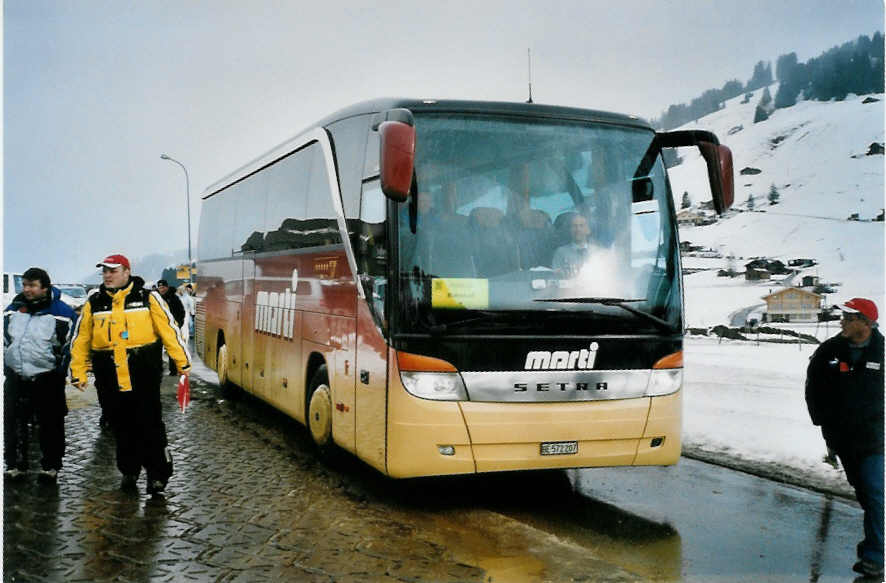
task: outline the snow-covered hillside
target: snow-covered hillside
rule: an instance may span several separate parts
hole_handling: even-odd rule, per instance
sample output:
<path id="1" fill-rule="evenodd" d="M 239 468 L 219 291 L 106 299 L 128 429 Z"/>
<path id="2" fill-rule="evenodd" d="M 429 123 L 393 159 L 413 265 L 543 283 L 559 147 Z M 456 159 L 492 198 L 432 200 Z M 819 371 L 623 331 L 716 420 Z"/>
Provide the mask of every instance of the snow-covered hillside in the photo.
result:
<path id="1" fill-rule="evenodd" d="M 872 143 L 884 143 L 884 95 L 852 96 L 841 102 L 802 101 L 790 108 L 775 110 L 768 120 L 753 124 L 754 112 L 763 92 L 759 89 L 746 104 L 742 96 L 727 102 L 725 108 L 679 129 L 706 129 L 714 132 L 733 151 L 735 174 L 735 211 L 711 226 L 680 228 L 681 240 L 718 250 L 724 256 L 734 254 L 737 271 L 742 271 L 748 258 L 762 256 L 788 261 L 793 258 L 815 258 L 819 264 L 808 273 L 819 276 L 821 281 L 843 283 L 827 299 L 829 305 L 856 296 L 873 297 L 884 310 L 884 222 L 870 222 L 884 209 L 884 155 L 866 155 Z M 701 327 L 729 323 L 728 315 L 741 308 L 762 303 L 760 297 L 779 287 L 777 282 L 746 283 L 742 278 L 717 278 L 712 270 L 685 275 L 687 324 Z M 684 162 L 668 171 L 678 209 L 685 191 L 694 205 L 711 199 L 704 165 L 696 150 L 680 149 Z M 777 205 L 770 205 L 766 197 L 773 184 L 781 195 Z M 686 256 L 683 267 L 716 267 L 716 262 L 699 265 L 697 260 Z M 747 212 L 747 198 L 752 194 L 755 199 L 754 212 Z M 760 170 L 755 174 L 740 174 L 746 168 Z M 857 212 L 859 221 L 846 220 Z"/>

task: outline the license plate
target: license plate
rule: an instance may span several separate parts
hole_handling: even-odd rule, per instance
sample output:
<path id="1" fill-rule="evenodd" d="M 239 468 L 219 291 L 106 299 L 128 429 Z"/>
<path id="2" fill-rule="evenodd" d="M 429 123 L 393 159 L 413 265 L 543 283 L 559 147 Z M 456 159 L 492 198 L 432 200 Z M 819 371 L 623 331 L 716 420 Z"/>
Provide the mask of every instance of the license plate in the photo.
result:
<path id="1" fill-rule="evenodd" d="M 567 441 L 563 442 L 545 442 L 540 444 L 540 454 L 544 456 L 547 455 L 559 455 L 576 454 L 578 450 L 577 441 Z"/>

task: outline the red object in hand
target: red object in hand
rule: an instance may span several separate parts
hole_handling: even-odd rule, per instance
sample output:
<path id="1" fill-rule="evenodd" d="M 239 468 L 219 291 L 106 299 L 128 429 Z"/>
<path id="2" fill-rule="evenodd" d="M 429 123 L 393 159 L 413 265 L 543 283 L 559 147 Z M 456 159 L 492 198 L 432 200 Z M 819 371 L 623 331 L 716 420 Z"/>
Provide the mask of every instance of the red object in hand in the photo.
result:
<path id="1" fill-rule="evenodd" d="M 179 380 L 177 392 L 177 399 L 182 412 L 184 413 L 190 402 L 190 389 L 189 376 L 185 375 L 181 375 Z"/>
<path id="2" fill-rule="evenodd" d="M 840 372 L 849 372 L 849 367 L 848 363 L 844 362 L 840 362 L 839 364 L 839 368 Z"/>

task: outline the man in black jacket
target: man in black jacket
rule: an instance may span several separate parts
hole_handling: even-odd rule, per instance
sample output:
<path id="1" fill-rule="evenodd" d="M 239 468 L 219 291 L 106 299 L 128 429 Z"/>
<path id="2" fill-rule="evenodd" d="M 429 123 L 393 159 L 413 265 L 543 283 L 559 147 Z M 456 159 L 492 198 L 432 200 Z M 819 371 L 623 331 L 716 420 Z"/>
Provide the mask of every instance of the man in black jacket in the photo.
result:
<path id="1" fill-rule="evenodd" d="M 855 571 L 879 580 L 883 577 L 884 420 L 884 338 L 877 328 L 878 309 L 872 300 L 854 298 L 839 307 L 843 312 L 840 334 L 825 341 L 811 357 L 806 379 L 806 401 L 813 424 L 821 426 L 827 447 L 836 452 L 842 462 L 848 481 L 855 488 L 856 496 L 864 511 L 864 539 L 857 547 L 859 561 L 852 567 Z"/>
<path id="2" fill-rule="evenodd" d="M 157 290 L 166 302 L 169 307 L 177 326 L 181 329 L 184 322 L 185 314 L 184 306 L 176 293 L 174 288 L 170 288 L 167 281 L 164 278 L 157 281 Z M 174 377 L 177 373 L 177 369 L 173 358 L 169 355 L 169 375 Z"/>

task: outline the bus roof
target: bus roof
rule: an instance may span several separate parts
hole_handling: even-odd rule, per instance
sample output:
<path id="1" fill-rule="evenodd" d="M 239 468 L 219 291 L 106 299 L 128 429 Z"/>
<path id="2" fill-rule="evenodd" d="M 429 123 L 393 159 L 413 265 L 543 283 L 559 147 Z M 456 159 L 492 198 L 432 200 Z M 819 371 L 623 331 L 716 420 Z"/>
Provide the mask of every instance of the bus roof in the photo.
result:
<path id="1" fill-rule="evenodd" d="M 636 116 L 596 110 L 521 102 L 506 102 L 463 100 L 444 100 L 388 97 L 364 101 L 339 110 L 312 125 L 212 184 L 202 193 L 204 198 L 258 170 L 286 153 L 290 145 L 295 142 L 305 133 L 318 127 L 324 127 L 341 120 L 360 115 L 377 113 L 397 108 L 404 108 L 414 112 L 453 113 L 476 113 L 521 116 L 624 125 L 653 130 L 652 126 L 646 121 Z"/>

